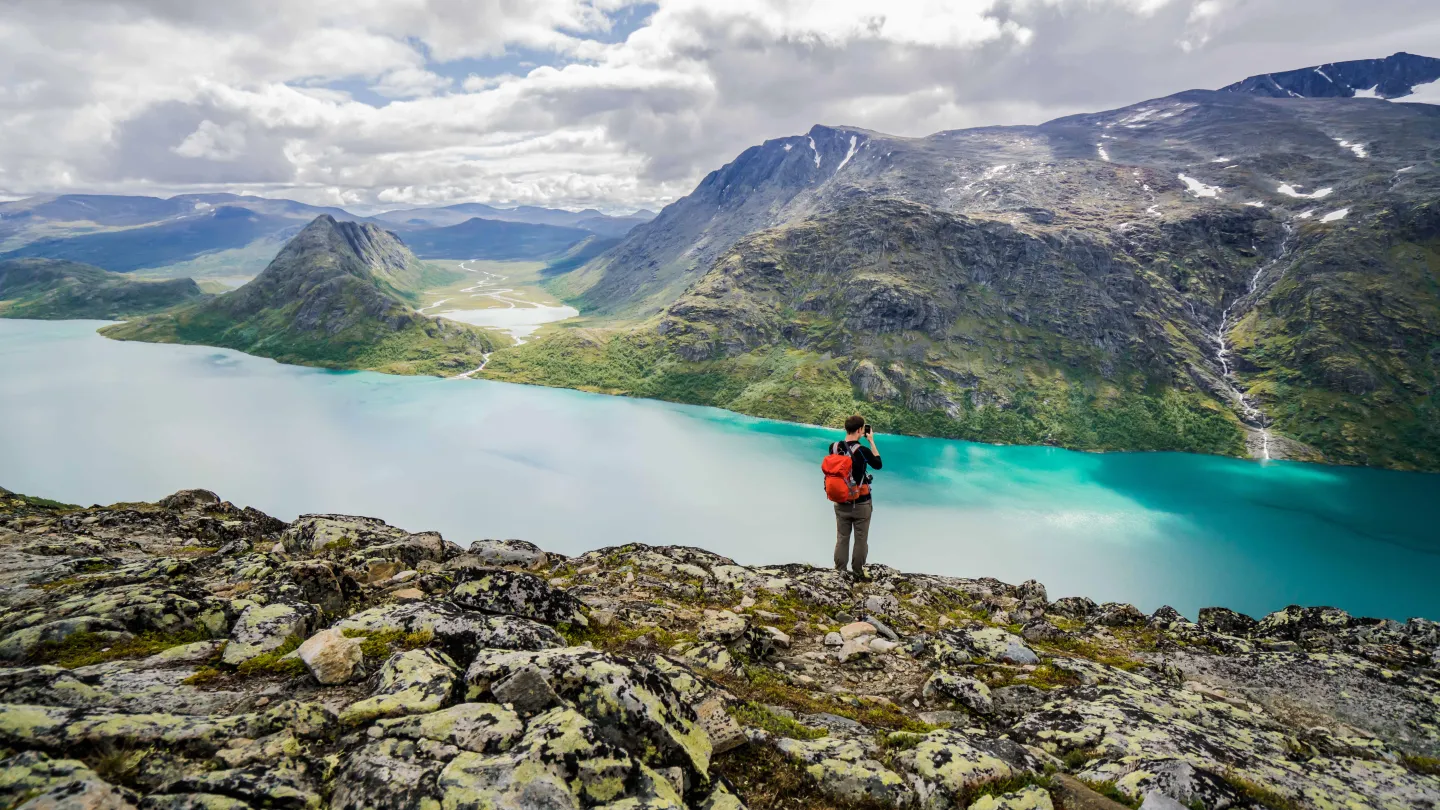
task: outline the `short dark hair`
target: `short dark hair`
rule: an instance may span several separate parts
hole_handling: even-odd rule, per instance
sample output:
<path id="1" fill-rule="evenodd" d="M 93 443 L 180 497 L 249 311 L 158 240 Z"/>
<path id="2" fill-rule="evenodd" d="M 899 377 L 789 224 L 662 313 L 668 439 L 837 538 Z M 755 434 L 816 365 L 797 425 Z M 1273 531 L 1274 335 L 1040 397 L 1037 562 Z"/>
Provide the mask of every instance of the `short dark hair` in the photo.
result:
<path id="1" fill-rule="evenodd" d="M 857 413 L 847 418 L 844 423 L 844 427 L 847 433 L 855 433 L 865 426 L 866 422 L 864 417 Z"/>

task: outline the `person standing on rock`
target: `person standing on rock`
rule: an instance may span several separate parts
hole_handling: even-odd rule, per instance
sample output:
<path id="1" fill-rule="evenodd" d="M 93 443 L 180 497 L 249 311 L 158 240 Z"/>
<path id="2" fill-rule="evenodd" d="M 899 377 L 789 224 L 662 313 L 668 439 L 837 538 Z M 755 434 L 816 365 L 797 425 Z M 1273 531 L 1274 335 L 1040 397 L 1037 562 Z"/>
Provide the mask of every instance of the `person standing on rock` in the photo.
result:
<path id="1" fill-rule="evenodd" d="M 864 567 L 868 554 L 868 536 L 873 507 L 869 483 L 874 477 L 867 475 L 867 468 L 882 469 L 882 461 L 874 441 L 872 428 L 860 414 L 854 414 L 846 419 L 844 426 L 846 433 L 845 439 L 832 443 L 822 465 L 827 495 L 834 504 L 837 527 L 837 537 L 834 553 L 834 565 L 837 570 L 844 571 L 848 563 L 856 578 L 865 580 Z M 869 444 L 868 448 L 861 444 L 862 437 Z M 852 530 L 854 539 L 853 555 L 851 549 Z"/>

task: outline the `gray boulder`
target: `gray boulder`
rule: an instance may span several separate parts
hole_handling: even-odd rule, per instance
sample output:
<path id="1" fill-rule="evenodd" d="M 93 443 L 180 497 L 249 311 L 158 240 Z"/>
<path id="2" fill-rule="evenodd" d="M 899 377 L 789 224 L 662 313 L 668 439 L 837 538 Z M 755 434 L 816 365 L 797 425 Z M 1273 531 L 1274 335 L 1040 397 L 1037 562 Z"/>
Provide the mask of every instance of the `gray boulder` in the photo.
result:
<path id="1" fill-rule="evenodd" d="M 545 580 L 533 574 L 503 569 L 490 569 L 463 572 L 464 576 L 471 577 L 456 587 L 450 595 L 452 601 L 465 608 L 486 613 L 510 615 L 535 620 L 551 625 L 569 624 L 583 626 L 587 624 L 580 601 L 566 592 L 553 587 Z"/>
<path id="2" fill-rule="evenodd" d="M 453 660 L 442 652 L 426 649 L 402 651 L 391 656 L 380 669 L 379 682 L 371 697 L 351 704 L 340 713 L 341 722 L 359 724 L 376 718 L 429 713 L 438 710 L 457 696 L 460 672 Z"/>

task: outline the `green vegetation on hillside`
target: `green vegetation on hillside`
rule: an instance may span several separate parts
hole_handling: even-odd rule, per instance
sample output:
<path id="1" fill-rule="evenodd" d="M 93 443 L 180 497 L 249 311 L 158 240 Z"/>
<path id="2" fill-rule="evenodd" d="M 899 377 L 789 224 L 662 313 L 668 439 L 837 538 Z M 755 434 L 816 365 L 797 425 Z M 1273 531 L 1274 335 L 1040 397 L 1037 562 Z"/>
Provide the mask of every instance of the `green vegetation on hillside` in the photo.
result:
<path id="1" fill-rule="evenodd" d="M 865 401 L 857 397 L 838 360 L 811 352 L 775 348 L 724 359 L 690 362 L 669 351 L 663 340 L 636 332 L 601 330 L 564 330 L 529 344 L 495 354 L 484 376 L 509 381 L 720 407 L 753 416 L 833 426 L 858 409 L 885 432 L 1003 443 L 1046 444 L 1084 450 L 1174 450 L 1235 455 L 1244 453 L 1243 435 L 1233 417 L 1206 397 L 1176 391 L 1130 391 L 1111 387 L 1092 390 L 1058 376 L 1030 379 L 1006 408 L 960 400 L 958 412 L 915 410 L 900 403 Z"/>
<path id="2" fill-rule="evenodd" d="M 373 225 L 337 222 L 327 215 L 318 218 L 287 244 L 262 274 L 239 289 L 209 301 L 138 321 L 107 327 L 101 333 L 115 339 L 223 346 L 289 363 L 339 369 L 365 369 L 390 373 L 450 375 L 476 368 L 495 344 L 487 332 L 464 324 L 426 317 L 412 309 L 426 287 L 458 277 L 452 269 L 419 262 L 393 235 Z"/>
<path id="3" fill-rule="evenodd" d="M 204 294 L 194 281 L 188 278 L 159 281 L 141 281 L 89 265 L 60 260 L 28 258 L 0 261 L 0 317 L 39 319 L 117 319 L 154 313 L 204 298 Z"/>

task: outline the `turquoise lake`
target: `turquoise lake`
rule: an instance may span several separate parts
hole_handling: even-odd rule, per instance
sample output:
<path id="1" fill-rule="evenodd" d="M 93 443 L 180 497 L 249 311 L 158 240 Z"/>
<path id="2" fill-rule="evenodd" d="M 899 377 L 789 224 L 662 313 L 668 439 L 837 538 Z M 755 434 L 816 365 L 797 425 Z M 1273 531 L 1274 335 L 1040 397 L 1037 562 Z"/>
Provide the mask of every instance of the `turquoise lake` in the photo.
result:
<path id="1" fill-rule="evenodd" d="M 283 365 L 225 350 L 113 342 L 95 335 L 96 322 L 0 321 L 0 487 L 86 504 L 155 499 L 181 488 L 203 487 L 288 520 L 305 511 L 372 515 L 412 530 L 435 529 L 462 545 L 483 537 L 519 537 L 564 554 L 628 542 L 702 546 L 750 564 L 802 561 L 825 566 L 833 544 L 833 519 L 817 467 L 832 430 L 758 420 L 712 409 L 487 382 L 330 372 Z M 878 435 L 885 467 L 877 476 L 871 560 L 905 570 L 1045 583 L 1052 599 L 1068 595 L 1133 602 L 1147 611 L 1169 603 L 1192 618 L 1201 605 L 1223 605 L 1257 615 L 1294 603 L 1334 605 L 1365 616 L 1440 618 L 1440 476 L 1277 462 L 1267 464 L 1186 454 L 1090 454 Z"/>

